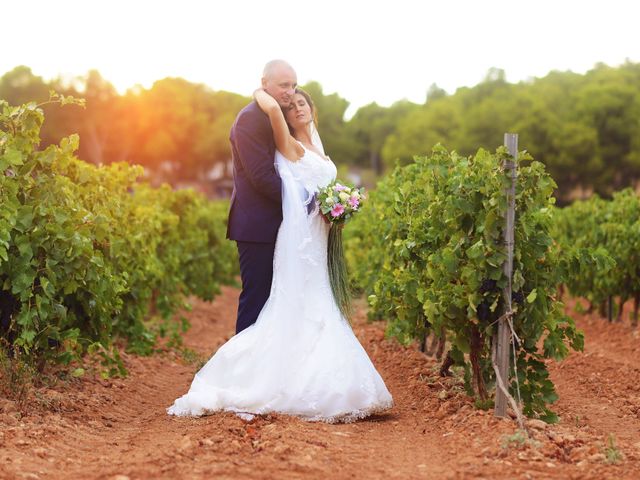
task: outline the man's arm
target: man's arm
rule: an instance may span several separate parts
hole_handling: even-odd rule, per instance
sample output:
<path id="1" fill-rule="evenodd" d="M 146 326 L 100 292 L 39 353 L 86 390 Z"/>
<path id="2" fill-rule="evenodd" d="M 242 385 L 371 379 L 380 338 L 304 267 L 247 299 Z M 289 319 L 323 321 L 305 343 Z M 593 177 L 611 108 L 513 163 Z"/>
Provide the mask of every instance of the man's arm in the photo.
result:
<path id="1" fill-rule="evenodd" d="M 238 119 L 234 132 L 236 147 L 239 154 L 239 159 L 250 182 L 259 192 L 276 202 L 281 203 L 281 180 L 274 168 L 275 157 L 269 152 L 268 146 L 272 132 L 267 119 L 260 119 L 247 112 Z"/>

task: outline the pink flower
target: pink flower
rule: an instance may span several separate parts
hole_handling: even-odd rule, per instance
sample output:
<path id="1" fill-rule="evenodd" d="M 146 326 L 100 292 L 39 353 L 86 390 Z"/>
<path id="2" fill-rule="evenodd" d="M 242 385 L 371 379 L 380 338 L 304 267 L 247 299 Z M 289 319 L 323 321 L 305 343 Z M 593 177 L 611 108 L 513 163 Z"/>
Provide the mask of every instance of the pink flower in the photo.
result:
<path id="1" fill-rule="evenodd" d="M 351 196 L 348 201 L 349 204 L 354 210 L 358 208 L 359 204 L 359 200 L 357 197 L 353 196 Z"/>
<path id="2" fill-rule="evenodd" d="M 338 183 L 338 184 L 335 185 L 334 189 L 337 193 L 338 192 L 348 189 L 345 186 Z"/>
<path id="3" fill-rule="evenodd" d="M 331 215 L 335 218 L 339 217 L 344 211 L 345 209 L 343 205 L 339 203 L 335 205 L 331 211 Z"/>

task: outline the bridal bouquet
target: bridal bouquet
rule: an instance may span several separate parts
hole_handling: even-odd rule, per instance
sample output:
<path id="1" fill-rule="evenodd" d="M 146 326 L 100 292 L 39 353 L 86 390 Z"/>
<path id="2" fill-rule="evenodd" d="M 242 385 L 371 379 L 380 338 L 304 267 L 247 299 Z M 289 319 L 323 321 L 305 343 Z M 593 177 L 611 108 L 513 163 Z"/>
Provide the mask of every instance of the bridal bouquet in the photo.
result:
<path id="1" fill-rule="evenodd" d="M 320 211 L 331 226 L 328 241 L 328 267 L 331 286 L 336 301 L 345 318 L 349 319 L 351 313 L 350 304 L 351 297 L 342 240 L 342 227 L 361 207 L 363 202 L 366 198 L 363 188 L 350 187 L 336 181 L 320 190 L 317 195 Z"/>
<path id="2" fill-rule="evenodd" d="M 358 189 L 354 187 L 349 187 L 339 182 L 335 182 L 320 190 L 317 197 L 320 205 L 320 209 L 322 213 L 329 222 L 333 224 L 338 223 L 344 224 L 355 212 L 359 210 L 363 201 L 366 197 L 363 188 Z"/>

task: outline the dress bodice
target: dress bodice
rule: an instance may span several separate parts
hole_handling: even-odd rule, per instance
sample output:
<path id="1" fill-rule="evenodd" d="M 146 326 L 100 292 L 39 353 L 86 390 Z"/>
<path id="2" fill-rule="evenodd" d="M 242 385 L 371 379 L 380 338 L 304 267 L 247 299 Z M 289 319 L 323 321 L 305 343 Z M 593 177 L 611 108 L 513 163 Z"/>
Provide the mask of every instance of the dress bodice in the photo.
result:
<path id="1" fill-rule="evenodd" d="M 337 169 L 334 163 L 330 159 L 322 157 L 314 151 L 306 148 L 302 143 L 298 142 L 305 150 L 303 157 L 299 160 L 294 162 L 290 162 L 290 168 L 296 179 L 303 185 L 308 192 L 315 192 L 327 185 L 336 179 Z"/>

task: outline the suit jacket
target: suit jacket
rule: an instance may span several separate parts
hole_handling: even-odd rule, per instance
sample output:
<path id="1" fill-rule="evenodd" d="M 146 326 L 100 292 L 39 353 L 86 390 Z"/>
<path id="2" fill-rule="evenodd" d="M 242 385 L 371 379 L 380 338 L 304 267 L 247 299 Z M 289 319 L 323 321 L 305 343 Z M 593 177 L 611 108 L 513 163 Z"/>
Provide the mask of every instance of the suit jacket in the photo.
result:
<path id="1" fill-rule="evenodd" d="M 265 243 L 275 242 L 278 230 L 282 220 L 281 191 L 281 180 L 275 169 L 275 144 L 272 130 L 268 117 L 253 101 L 238 114 L 230 132 L 233 165 L 234 185 L 230 206 L 227 231 L 227 238 L 238 241 Z"/>

